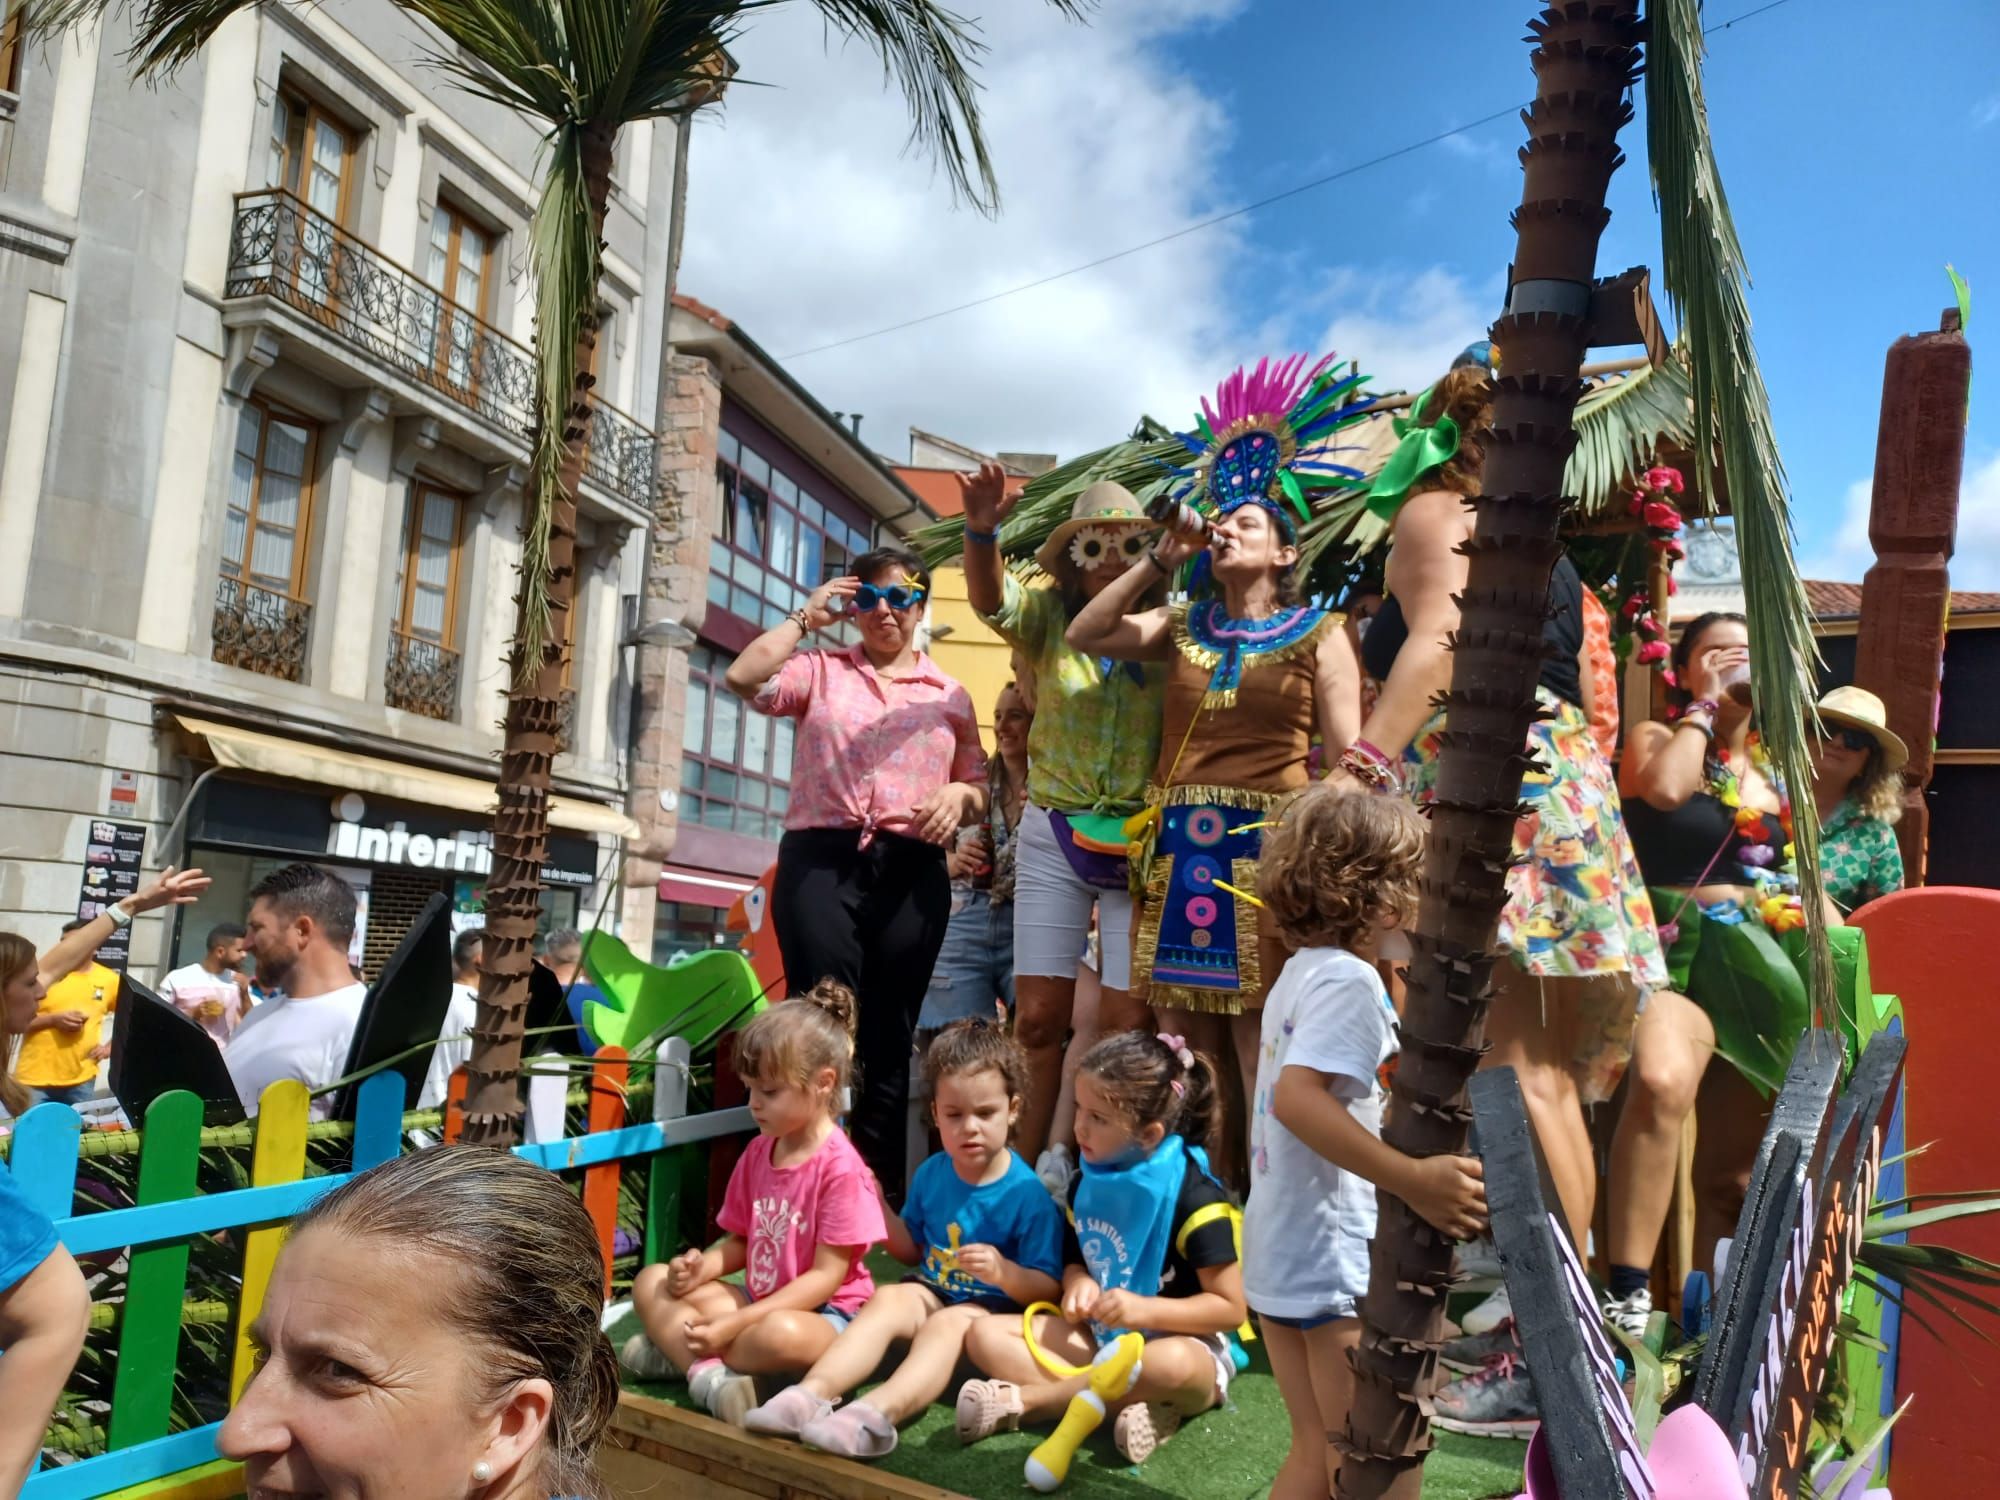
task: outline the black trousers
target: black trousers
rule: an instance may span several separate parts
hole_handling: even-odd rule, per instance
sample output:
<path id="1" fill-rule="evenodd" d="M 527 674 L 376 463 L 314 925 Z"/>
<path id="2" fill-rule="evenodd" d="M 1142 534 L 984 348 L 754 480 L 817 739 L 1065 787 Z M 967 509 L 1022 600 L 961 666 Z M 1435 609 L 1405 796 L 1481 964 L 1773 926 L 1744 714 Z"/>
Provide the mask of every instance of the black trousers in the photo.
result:
<path id="1" fill-rule="evenodd" d="M 790 994 L 801 994 L 822 978 L 835 978 L 855 991 L 860 1006 L 856 1048 L 858 1075 L 850 1121 L 851 1136 L 894 1204 L 900 1204 L 905 1181 L 909 1078 L 915 1027 L 949 923 L 951 898 L 943 848 L 896 835 L 880 834 L 864 849 L 857 829 L 814 829 L 787 832 L 781 841 L 772 897 L 772 913 Z"/>

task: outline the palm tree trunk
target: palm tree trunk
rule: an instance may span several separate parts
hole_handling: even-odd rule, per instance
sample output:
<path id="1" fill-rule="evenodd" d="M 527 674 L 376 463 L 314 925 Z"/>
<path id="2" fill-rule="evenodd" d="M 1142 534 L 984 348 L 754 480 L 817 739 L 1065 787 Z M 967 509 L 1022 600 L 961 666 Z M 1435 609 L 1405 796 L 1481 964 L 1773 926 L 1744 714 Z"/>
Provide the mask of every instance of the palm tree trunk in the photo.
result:
<path id="1" fill-rule="evenodd" d="M 575 333 L 573 401 L 567 410 L 557 494 L 546 498 L 532 491 L 525 500 L 526 525 L 543 516 L 549 529 L 547 599 L 551 622 L 538 661 L 522 660 L 528 636 L 526 579 L 517 593 L 517 618 L 493 831 L 493 865 L 486 887 L 484 961 L 468 1076 L 464 1142 L 505 1147 L 518 1142 L 522 1109 L 519 1082 L 525 1017 L 547 851 L 552 768 L 560 734 L 565 661 L 572 635 L 567 622 L 575 600 L 576 493 L 585 465 L 597 320 L 593 311 Z M 616 125 L 586 127 L 582 150 L 593 227 L 600 240 L 608 201 Z"/>
<path id="2" fill-rule="evenodd" d="M 1615 138 L 1633 112 L 1625 94 L 1638 73 L 1638 0 L 1565 0 L 1530 22 L 1538 94 L 1531 110 L 1508 308 L 1490 331 L 1501 359 L 1458 633 L 1454 637 L 1447 726 L 1402 1027 L 1403 1047 L 1383 1139 L 1414 1157 L 1464 1151 L 1469 1120 L 1464 1091 L 1481 1051 L 1494 966 L 1510 959 L 1494 947 L 1544 653 L 1541 634 L 1555 559 L 1565 463 L 1575 441 L 1573 418 L 1588 335 L 1588 303 L 1610 176 L 1622 160 Z M 1419 1496 L 1430 1435 L 1424 1403 L 1434 1388 L 1454 1248 L 1395 1197 L 1382 1193 L 1360 1346 L 1355 1355 L 1356 1389 L 1336 1489 L 1342 1500 Z"/>

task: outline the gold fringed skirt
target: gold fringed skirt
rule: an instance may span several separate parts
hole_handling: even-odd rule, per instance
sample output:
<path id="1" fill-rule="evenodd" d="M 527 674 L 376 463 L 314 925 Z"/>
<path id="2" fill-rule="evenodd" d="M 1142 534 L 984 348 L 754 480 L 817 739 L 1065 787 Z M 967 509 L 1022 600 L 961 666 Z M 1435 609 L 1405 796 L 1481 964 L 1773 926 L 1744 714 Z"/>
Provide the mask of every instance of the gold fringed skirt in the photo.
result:
<path id="1" fill-rule="evenodd" d="M 1261 824 L 1281 796 L 1223 787 L 1191 786 L 1149 790 L 1148 801 L 1158 814 L 1132 855 L 1134 897 L 1141 905 L 1135 930 L 1134 988 L 1152 1007 L 1229 1015 L 1261 1007 L 1269 959 L 1283 951 L 1261 910 L 1221 886 L 1254 892 L 1262 838 Z"/>

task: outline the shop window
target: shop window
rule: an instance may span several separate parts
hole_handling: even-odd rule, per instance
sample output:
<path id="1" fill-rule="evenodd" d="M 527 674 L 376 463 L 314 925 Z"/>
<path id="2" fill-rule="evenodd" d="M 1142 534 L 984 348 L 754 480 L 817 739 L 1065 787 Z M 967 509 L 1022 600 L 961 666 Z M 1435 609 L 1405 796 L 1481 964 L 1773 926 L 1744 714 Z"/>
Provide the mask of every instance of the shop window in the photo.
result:
<path id="1" fill-rule="evenodd" d="M 725 929 L 726 914 L 723 908 L 686 902 L 660 901 L 655 920 L 652 963 L 663 966 L 677 956 L 702 952 L 733 945 L 733 937 Z"/>
<path id="2" fill-rule="evenodd" d="M 776 624 L 822 582 L 848 572 L 854 558 L 872 546 L 867 532 L 805 490 L 749 445 L 725 430 L 718 438 L 717 505 L 707 587 L 708 603 L 761 630 Z M 820 634 L 822 643 L 847 644 L 855 639 L 852 626 L 844 624 Z"/>
<path id="3" fill-rule="evenodd" d="M 690 674 L 683 723 L 683 757 L 679 814 L 683 826 L 700 826 L 770 841 L 780 837 L 789 800 L 795 730 L 793 720 L 768 718 L 749 709 L 729 691 L 723 679 L 730 658 L 703 645 L 690 653 Z"/>
<path id="4" fill-rule="evenodd" d="M 456 647 L 457 600 L 465 503 L 463 497 L 425 485 L 415 485 L 406 508 L 403 547 L 399 555 L 396 610 L 393 618 L 386 685 L 389 705 L 442 720 L 456 718 L 461 657 Z"/>
<path id="5" fill-rule="evenodd" d="M 303 679 L 312 607 L 305 596 L 313 499 L 316 428 L 288 413 L 252 399 L 240 409 L 224 525 L 212 639 L 214 659 L 296 682 Z"/>

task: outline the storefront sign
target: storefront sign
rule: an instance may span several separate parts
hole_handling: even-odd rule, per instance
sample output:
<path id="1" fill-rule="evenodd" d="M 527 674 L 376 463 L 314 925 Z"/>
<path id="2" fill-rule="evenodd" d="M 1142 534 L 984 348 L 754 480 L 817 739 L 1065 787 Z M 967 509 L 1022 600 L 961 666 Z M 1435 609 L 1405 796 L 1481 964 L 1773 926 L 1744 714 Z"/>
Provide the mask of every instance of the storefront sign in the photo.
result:
<path id="1" fill-rule="evenodd" d="M 1599 1309 L 1569 1236 L 1549 1206 L 1558 1202 L 1513 1069 L 1501 1067 L 1474 1074 L 1469 1089 L 1477 1126 L 1492 1232 L 1503 1268 L 1516 1326 L 1542 1418 L 1540 1440 L 1561 1496 L 1602 1500 L 1653 1500 L 1657 1484 L 1638 1443 L 1633 1417 Z"/>
<path id="2" fill-rule="evenodd" d="M 120 899 L 137 892 L 146 838 L 146 825 L 95 819 L 90 822 L 77 914 L 80 919 L 94 918 Z M 116 929 L 97 950 L 96 960 L 122 973 L 129 957 L 130 924 Z"/>
<path id="3" fill-rule="evenodd" d="M 346 821 L 334 822 L 329 829 L 325 853 L 331 857 L 366 864 L 407 865 L 416 868 L 486 877 L 492 869 L 491 835 L 482 831 L 460 830 L 453 833 L 437 835 L 411 831 L 405 822 L 399 820 L 384 827 Z M 595 878 L 592 871 L 544 865 L 540 873 L 544 881 L 573 885 L 587 885 Z"/>

